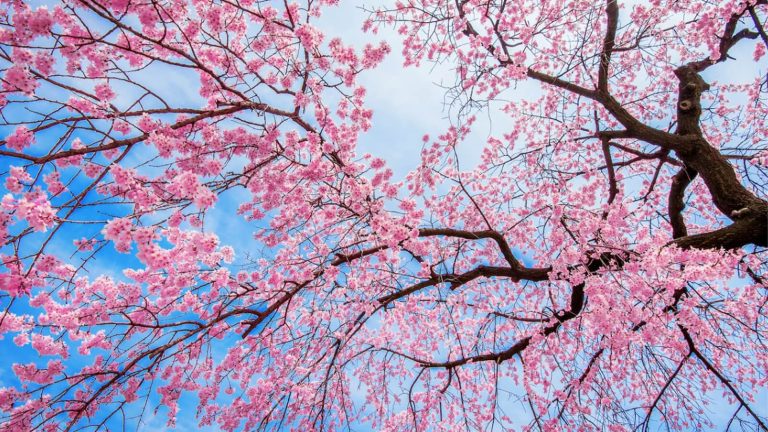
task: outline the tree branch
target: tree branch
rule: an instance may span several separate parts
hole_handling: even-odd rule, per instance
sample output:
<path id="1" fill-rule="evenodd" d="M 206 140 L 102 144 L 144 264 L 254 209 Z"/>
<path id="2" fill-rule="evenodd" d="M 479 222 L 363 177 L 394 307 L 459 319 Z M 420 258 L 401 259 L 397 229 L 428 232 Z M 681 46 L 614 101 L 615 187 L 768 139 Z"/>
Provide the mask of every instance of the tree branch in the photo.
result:
<path id="1" fill-rule="evenodd" d="M 673 177 L 668 199 L 668 212 L 673 231 L 673 238 L 676 239 L 687 236 L 687 231 L 684 218 L 682 212 L 685 207 L 684 198 L 684 194 L 687 187 L 697 175 L 696 171 L 689 167 L 684 167 Z"/>

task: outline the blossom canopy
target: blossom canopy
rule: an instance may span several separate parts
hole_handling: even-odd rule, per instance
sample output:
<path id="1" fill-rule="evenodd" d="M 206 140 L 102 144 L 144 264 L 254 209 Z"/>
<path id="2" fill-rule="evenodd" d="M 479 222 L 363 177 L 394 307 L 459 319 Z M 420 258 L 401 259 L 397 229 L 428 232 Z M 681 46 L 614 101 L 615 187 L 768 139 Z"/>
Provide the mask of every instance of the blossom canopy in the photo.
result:
<path id="1" fill-rule="evenodd" d="M 322 18 L 339 0 L 59 0 L 47 2 L 0 1 L 0 180 L 5 188 L 0 204 L 0 347 L 10 361 L 0 368 L 0 431 L 134 430 L 151 423 L 229 431 L 276 430 L 495 430 L 592 431 L 766 429 L 768 424 L 768 199 L 768 70 L 766 61 L 768 1 L 616 0 L 396 0 L 365 10 L 362 40 L 341 36 Z M 390 130 L 383 140 L 365 81 L 395 49 L 406 67 L 391 79 L 406 80 L 421 67 L 446 69 L 447 119 L 441 130 L 420 130 L 414 143 Z M 380 139 L 382 148 L 396 141 L 420 156 L 408 172 L 360 143 Z M 226 228 L 237 229 L 237 242 L 227 244 Z"/>

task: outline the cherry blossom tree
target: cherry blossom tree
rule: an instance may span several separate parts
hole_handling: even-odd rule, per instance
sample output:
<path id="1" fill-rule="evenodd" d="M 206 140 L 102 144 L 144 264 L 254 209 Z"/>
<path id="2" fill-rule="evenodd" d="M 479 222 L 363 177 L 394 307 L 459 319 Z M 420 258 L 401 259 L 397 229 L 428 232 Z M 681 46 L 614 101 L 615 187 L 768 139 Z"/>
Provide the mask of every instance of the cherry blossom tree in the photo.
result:
<path id="1" fill-rule="evenodd" d="M 377 430 L 690 430 L 709 429 L 766 430 L 765 392 L 768 387 L 768 254 L 768 106 L 766 1 L 618 0 L 597 1 L 403 0 L 370 9 L 364 27 L 371 42 L 357 46 L 321 31 L 316 19 L 338 0 L 69 0 L 38 6 L 19 0 L 2 1 L 0 20 L 2 163 L 0 317 L 4 362 L 0 396 L 0 431 L 114 430 L 139 427 L 157 415 L 174 427 L 180 414 L 217 430 L 354 430 L 364 424 Z M 387 161 L 358 151 L 358 142 L 376 121 L 358 79 L 391 52 L 378 32 L 389 28 L 400 34 L 406 66 L 449 65 L 456 78 L 449 90 L 451 125 L 436 137 L 424 136 L 418 168 L 397 179 Z M 237 202 L 225 223 L 243 222 L 247 249 L 227 247 L 210 227 L 212 208 Z M 493 110 L 502 128 L 479 142 L 472 133 L 481 110 Z M 461 166 L 458 146 L 482 155 L 477 166 Z M 516 97 L 524 84 L 537 88 L 537 97 Z"/>

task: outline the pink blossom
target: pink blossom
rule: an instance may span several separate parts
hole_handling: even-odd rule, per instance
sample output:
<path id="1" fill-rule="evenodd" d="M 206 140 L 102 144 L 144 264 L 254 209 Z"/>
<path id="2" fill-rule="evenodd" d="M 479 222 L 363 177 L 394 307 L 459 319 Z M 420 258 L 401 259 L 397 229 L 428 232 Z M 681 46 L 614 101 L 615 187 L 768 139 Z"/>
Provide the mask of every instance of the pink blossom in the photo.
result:
<path id="1" fill-rule="evenodd" d="M 173 0 L 162 2 L 112 0 L 33 7 L 20 1 L 0 3 L 0 46 L 8 58 L 2 72 L 4 191 L 0 204 L 0 303 L 0 337 L 8 338 L 8 358 L 35 357 L 5 367 L 17 375 L 0 390 L 1 429 L 54 431 L 95 428 L 120 423 L 115 408 L 139 415 L 128 423 L 146 423 L 153 414 L 168 424 L 227 431 L 267 429 L 278 424 L 297 430 L 471 430 L 626 431 L 661 425 L 674 431 L 723 428 L 719 416 L 700 411 L 714 394 L 742 428 L 766 429 L 756 397 L 766 391 L 765 231 L 768 104 L 759 23 L 768 11 L 764 2 L 659 0 L 645 2 L 479 1 L 402 1 L 373 6 L 358 23 L 340 6 L 342 32 L 321 20 L 339 0 L 277 2 Z M 425 78 L 442 86 L 444 109 L 428 105 L 431 92 L 409 87 Z M 404 65 L 372 72 L 387 59 Z M 349 37 L 361 24 L 367 33 Z"/>
<path id="2" fill-rule="evenodd" d="M 105 239 L 108 240 L 113 241 L 116 249 L 120 252 L 128 252 L 131 250 L 132 232 L 133 225 L 130 219 L 124 218 L 116 218 L 111 220 L 107 223 L 102 231 Z"/>
<path id="3" fill-rule="evenodd" d="M 39 84 L 30 72 L 24 67 L 19 65 L 15 65 L 5 71 L 3 78 L 3 88 L 8 91 L 19 91 L 27 95 L 32 95 Z"/>
<path id="4" fill-rule="evenodd" d="M 60 180 L 61 176 L 60 172 L 54 171 L 44 176 L 44 182 L 46 183 L 48 191 L 52 196 L 56 196 L 67 190 L 66 188 Z"/>
<path id="5" fill-rule="evenodd" d="M 31 176 L 24 169 L 20 167 L 11 166 L 9 171 L 9 175 L 5 182 L 6 189 L 11 192 L 15 193 L 19 193 L 23 190 L 24 184 L 32 181 L 33 180 Z"/>
<path id="6" fill-rule="evenodd" d="M 115 98 L 115 94 L 111 87 L 110 87 L 108 83 L 99 83 L 94 88 L 96 96 L 100 99 L 99 100 L 106 103 L 111 101 Z"/>
<path id="7" fill-rule="evenodd" d="M 45 194 L 41 190 L 37 190 L 26 193 L 19 199 L 12 204 L 16 211 L 17 219 L 26 221 L 33 230 L 44 232 L 54 224 L 56 220 L 56 212 L 52 207 Z"/>
<path id="8" fill-rule="evenodd" d="M 29 340 L 29 335 L 26 333 L 19 333 L 18 335 L 13 338 L 13 342 L 18 346 L 23 346 L 29 343 L 30 339 Z"/>
<path id="9" fill-rule="evenodd" d="M 26 126 L 21 126 L 16 128 L 14 132 L 6 138 L 6 145 L 11 149 L 19 151 L 23 151 L 27 147 L 34 143 L 34 135 Z"/>

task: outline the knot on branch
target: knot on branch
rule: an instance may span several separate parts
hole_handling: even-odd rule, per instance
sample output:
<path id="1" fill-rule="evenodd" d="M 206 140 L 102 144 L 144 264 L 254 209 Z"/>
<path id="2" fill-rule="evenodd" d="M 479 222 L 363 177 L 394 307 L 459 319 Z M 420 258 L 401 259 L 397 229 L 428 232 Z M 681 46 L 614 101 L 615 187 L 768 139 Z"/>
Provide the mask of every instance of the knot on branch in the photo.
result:
<path id="1" fill-rule="evenodd" d="M 701 131 L 698 124 L 702 110 L 700 101 L 702 93 L 710 88 L 709 84 L 704 81 L 704 80 L 695 69 L 689 66 L 683 66 L 676 69 L 674 72 L 679 81 L 677 110 L 678 118 L 678 126 L 676 134 L 681 135 L 691 134 L 700 135 Z"/>
<path id="2" fill-rule="evenodd" d="M 747 216 L 751 213 L 751 209 L 749 207 L 745 207 L 740 209 L 732 211 L 729 216 L 733 219 L 739 219 L 745 216 Z"/>
<path id="3" fill-rule="evenodd" d="M 687 111 L 691 110 L 694 106 L 693 102 L 689 100 L 683 100 L 679 102 L 679 109 L 682 111 Z"/>
<path id="4" fill-rule="evenodd" d="M 680 92 L 684 91 L 701 93 L 710 89 L 710 85 L 702 78 L 695 68 L 686 65 L 673 70 L 680 83 L 679 88 Z"/>
<path id="5" fill-rule="evenodd" d="M 564 311 L 557 312 L 554 314 L 554 318 L 559 322 L 557 323 L 563 323 L 576 317 L 578 313 L 571 310 L 562 310 Z"/>

